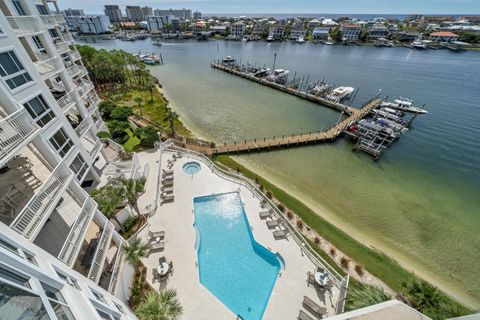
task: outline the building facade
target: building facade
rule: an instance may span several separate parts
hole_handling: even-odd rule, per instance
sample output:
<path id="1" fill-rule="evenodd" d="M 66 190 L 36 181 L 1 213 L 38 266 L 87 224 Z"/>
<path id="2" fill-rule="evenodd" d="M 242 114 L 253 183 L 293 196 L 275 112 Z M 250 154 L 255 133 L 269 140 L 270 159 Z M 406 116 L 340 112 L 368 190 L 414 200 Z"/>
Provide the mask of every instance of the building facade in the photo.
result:
<path id="1" fill-rule="evenodd" d="M 431 41 L 440 42 L 450 42 L 457 41 L 459 37 L 457 34 L 450 32 L 446 31 L 443 31 L 439 32 L 434 32 L 430 34 L 430 39 Z"/>
<path id="2" fill-rule="evenodd" d="M 154 11 L 154 15 L 157 16 L 173 16 L 177 18 L 184 19 L 192 19 L 192 11 L 189 9 L 182 8 L 184 9 L 167 9 L 169 10 L 155 9 Z"/>
<path id="3" fill-rule="evenodd" d="M 300 38 L 305 36 L 305 32 L 304 25 L 303 21 L 299 20 L 296 20 L 293 24 L 291 30 L 289 38 L 292 40 L 296 40 Z"/>
<path id="4" fill-rule="evenodd" d="M 144 20 L 144 17 L 143 12 L 140 6 L 129 6 L 127 5 L 125 10 L 127 19 L 131 21 L 138 22 Z"/>
<path id="5" fill-rule="evenodd" d="M 62 13 L 65 17 L 68 16 L 81 16 L 85 15 L 83 10 L 81 9 L 74 9 L 68 8 L 70 9 L 63 10 Z"/>
<path id="6" fill-rule="evenodd" d="M 153 10 L 153 8 L 148 6 L 143 6 L 145 7 L 141 7 L 142 14 L 144 18 L 144 20 L 146 16 L 150 16 L 154 15 Z"/>
<path id="7" fill-rule="evenodd" d="M 386 38 L 388 37 L 389 33 L 389 32 L 386 26 L 382 24 L 375 24 L 368 29 L 368 34 L 369 38 L 373 39 Z"/>
<path id="8" fill-rule="evenodd" d="M 153 32 L 151 31 L 156 32 L 161 31 L 164 26 L 170 23 L 170 20 L 168 16 L 160 17 L 162 16 L 146 16 L 147 27 L 148 31 Z"/>
<path id="9" fill-rule="evenodd" d="M 104 15 L 85 15 L 81 16 L 68 17 L 70 18 L 74 18 L 77 22 L 79 32 L 83 34 L 101 34 L 105 33 L 110 32 L 111 24 L 108 16 Z"/>
<path id="10" fill-rule="evenodd" d="M 242 22 L 236 22 L 230 26 L 230 34 L 232 37 L 239 38 L 243 37 L 243 36 L 245 33 L 246 29 L 246 25 Z"/>
<path id="11" fill-rule="evenodd" d="M 198 11 L 194 11 L 193 14 L 193 19 L 198 20 L 198 19 L 202 19 L 202 13 Z"/>
<path id="12" fill-rule="evenodd" d="M 122 247 L 129 245 L 115 230 L 114 225 L 99 211 L 95 202 L 82 187 L 100 180 L 94 164 L 103 157 L 102 143 L 96 136 L 97 131 L 104 130 L 105 126 L 98 112 L 99 98 L 76 49 L 63 17 L 54 1 L 49 3 L 26 0 L 4 3 L 0 10 L 0 208 L 0 275 L 1 309 L 6 318 L 65 319 L 136 319 L 126 304 L 129 292 L 128 285 L 134 269 L 124 262 Z"/>
<path id="13" fill-rule="evenodd" d="M 269 33 L 268 37 L 273 40 L 283 40 L 284 37 L 285 27 L 284 25 L 274 25 L 269 28 Z"/>
<path id="14" fill-rule="evenodd" d="M 327 41 L 329 37 L 330 28 L 328 27 L 318 27 L 313 29 L 312 34 L 313 39 L 317 41 Z"/>
<path id="15" fill-rule="evenodd" d="M 361 30 L 361 26 L 360 25 L 352 24 L 344 24 L 346 25 L 342 25 L 341 29 L 344 42 L 345 41 L 358 41 Z"/>
<path id="16" fill-rule="evenodd" d="M 119 6 L 117 5 L 105 5 L 104 8 L 104 12 L 109 18 L 110 22 L 114 23 L 117 22 L 121 22 L 123 19 L 122 13 Z"/>

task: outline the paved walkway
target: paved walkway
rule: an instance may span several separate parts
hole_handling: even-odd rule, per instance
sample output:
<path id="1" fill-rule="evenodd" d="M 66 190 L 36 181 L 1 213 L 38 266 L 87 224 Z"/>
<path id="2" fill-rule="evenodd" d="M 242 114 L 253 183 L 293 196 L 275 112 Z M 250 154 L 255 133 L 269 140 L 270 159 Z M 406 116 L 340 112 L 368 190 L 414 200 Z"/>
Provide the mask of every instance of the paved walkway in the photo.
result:
<path id="1" fill-rule="evenodd" d="M 200 284 L 197 266 L 197 254 L 195 247 L 196 233 L 194 229 L 193 198 L 211 194 L 231 192 L 239 192 L 256 241 L 273 251 L 281 254 L 285 261 L 285 269 L 281 271 L 275 285 L 264 315 L 263 319 L 296 319 L 302 306 L 303 295 L 307 295 L 318 304 L 327 308 L 329 316 L 334 315 L 334 309 L 339 293 L 338 289 L 334 288 L 331 294 L 319 294 L 311 287 L 307 287 L 306 280 L 306 271 L 313 271 L 316 266 L 303 254 L 294 239 L 274 240 L 272 231 L 268 229 L 264 220 L 260 220 L 258 213 L 261 211 L 259 200 L 253 197 L 252 193 L 247 189 L 217 176 L 203 162 L 201 171 L 194 176 L 187 176 L 182 170 L 183 164 L 193 160 L 184 155 L 181 159 L 176 161 L 173 167 L 174 171 L 174 190 L 175 202 L 161 205 L 150 219 L 148 228 L 144 229 L 138 237 L 145 239 L 149 230 L 154 231 L 166 230 L 165 245 L 165 251 L 151 254 L 144 262 L 148 268 L 147 281 L 152 282 L 152 269 L 158 266 L 159 257 L 165 256 L 168 261 L 173 261 L 174 271 L 165 286 L 175 288 L 184 309 L 182 319 L 237 319 L 235 315 L 204 287 Z M 166 169 L 167 159 L 172 159 L 171 154 L 165 153 L 162 157 L 162 168 Z M 160 289 L 160 284 L 156 282 L 152 284 L 155 289 Z M 148 178 L 153 179 L 152 175 L 155 170 L 151 170 Z M 140 156 L 142 160 L 147 158 Z"/>

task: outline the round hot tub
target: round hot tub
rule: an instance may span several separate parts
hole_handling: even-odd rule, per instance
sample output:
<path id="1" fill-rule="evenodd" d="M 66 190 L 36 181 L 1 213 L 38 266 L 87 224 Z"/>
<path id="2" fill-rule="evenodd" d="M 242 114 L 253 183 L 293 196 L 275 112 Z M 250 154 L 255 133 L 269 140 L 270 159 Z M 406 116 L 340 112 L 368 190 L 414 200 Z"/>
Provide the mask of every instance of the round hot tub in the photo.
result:
<path id="1" fill-rule="evenodd" d="M 183 172 L 188 175 L 193 175 L 197 173 L 201 170 L 201 167 L 199 163 L 194 161 L 190 162 L 188 162 L 183 165 Z"/>

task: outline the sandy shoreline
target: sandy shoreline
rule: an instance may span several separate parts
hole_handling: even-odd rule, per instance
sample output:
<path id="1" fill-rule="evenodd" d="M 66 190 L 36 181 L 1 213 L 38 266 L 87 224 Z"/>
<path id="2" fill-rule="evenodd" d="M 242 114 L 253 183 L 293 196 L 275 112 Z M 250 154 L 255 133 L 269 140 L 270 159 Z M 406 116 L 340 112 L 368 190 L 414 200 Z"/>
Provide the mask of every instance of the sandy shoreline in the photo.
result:
<path id="1" fill-rule="evenodd" d="M 308 198 L 301 191 L 293 189 L 276 178 L 270 175 L 247 160 L 236 157 L 233 158 L 243 166 L 261 176 L 268 181 L 300 201 L 311 209 L 320 216 L 338 228 L 342 230 L 364 245 L 381 252 L 394 260 L 403 268 L 430 282 L 457 300 L 470 307 L 475 308 L 480 308 L 480 304 L 473 298 L 460 291 L 456 288 L 447 284 L 441 278 L 430 272 L 424 267 L 394 249 L 364 233 L 355 228 L 351 225 L 339 218 L 339 214 L 328 208 L 327 208 L 317 201 Z"/>

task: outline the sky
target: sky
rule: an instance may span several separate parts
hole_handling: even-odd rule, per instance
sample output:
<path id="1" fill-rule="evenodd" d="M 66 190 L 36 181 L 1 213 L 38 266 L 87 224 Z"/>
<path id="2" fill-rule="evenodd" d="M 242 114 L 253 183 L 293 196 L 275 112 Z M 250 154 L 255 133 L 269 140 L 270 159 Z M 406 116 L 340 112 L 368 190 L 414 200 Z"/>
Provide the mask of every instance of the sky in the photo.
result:
<path id="1" fill-rule="evenodd" d="M 118 0 L 59 0 L 58 4 L 62 9 L 71 8 L 79 8 L 84 9 L 86 13 L 102 13 L 104 4 L 119 4 L 124 9 L 125 4 L 147 6 L 164 9 L 173 8 L 186 8 L 199 11 L 203 13 L 298 13 L 329 13 L 362 14 L 410 14 L 414 13 L 429 14 L 480 14 L 480 0 L 334 0 L 244 0 L 238 1 L 230 0 Z"/>

